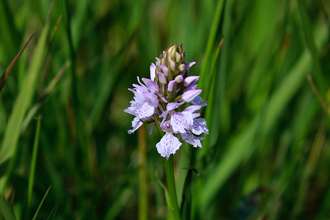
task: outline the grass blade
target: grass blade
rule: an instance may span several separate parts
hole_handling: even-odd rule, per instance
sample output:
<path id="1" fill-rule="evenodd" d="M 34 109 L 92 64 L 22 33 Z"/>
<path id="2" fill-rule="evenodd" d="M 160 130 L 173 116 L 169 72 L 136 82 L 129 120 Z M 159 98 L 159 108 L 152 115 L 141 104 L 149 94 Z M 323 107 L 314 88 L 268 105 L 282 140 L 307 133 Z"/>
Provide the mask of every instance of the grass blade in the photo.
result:
<path id="1" fill-rule="evenodd" d="M 2 90 L 6 81 L 10 74 L 12 70 L 19 58 L 22 53 L 27 45 L 28 45 L 30 41 L 34 35 L 33 33 L 31 36 L 16 56 L 9 65 L 6 69 L 4 73 L 2 75 L 0 79 L 0 94 Z"/>
<path id="2" fill-rule="evenodd" d="M 46 219 L 49 220 L 54 220 L 55 218 L 56 213 L 60 203 L 61 199 L 59 196 L 55 204 L 55 205 L 52 210 L 48 218 Z"/>
<path id="3" fill-rule="evenodd" d="M 37 216 L 44 201 L 48 194 L 51 187 L 50 185 L 44 196 L 40 204 L 39 205 L 37 210 L 32 220 L 35 220 Z"/>
<path id="4" fill-rule="evenodd" d="M 187 174 L 183 189 L 182 196 L 182 201 L 180 211 L 181 219 L 184 220 L 188 219 L 187 220 L 191 219 L 191 215 L 192 199 L 191 191 L 192 175 L 192 171 L 193 171 L 198 175 L 199 175 L 196 169 L 189 169 L 188 173 Z"/>
<path id="5" fill-rule="evenodd" d="M 18 140 L 20 132 L 20 128 L 26 111 L 30 104 L 33 95 L 35 91 L 35 84 L 41 68 L 44 52 L 45 47 L 47 39 L 48 29 L 49 31 L 50 20 L 48 19 L 42 32 L 38 43 L 34 53 L 30 67 L 24 81 L 23 81 L 21 89 L 16 101 L 13 111 L 10 117 L 4 137 L 3 143 L 0 152 L 0 165 L 12 156 L 15 150 Z"/>
<path id="6" fill-rule="evenodd" d="M 200 84 L 202 88 L 207 88 L 205 87 L 206 85 L 205 84 L 209 78 L 208 72 L 207 70 L 210 65 L 211 57 L 214 45 L 215 39 L 219 26 L 220 18 L 221 18 L 224 1 L 225 0 L 219 0 L 216 10 L 214 18 L 212 24 L 208 40 L 205 55 L 204 60 L 201 68 L 199 84 Z"/>
<path id="7" fill-rule="evenodd" d="M 34 143 L 32 156 L 31 163 L 30 173 L 28 185 L 28 193 L 27 208 L 29 211 L 30 208 L 32 195 L 34 182 L 35 171 L 37 156 L 39 139 L 40 129 L 41 116 L 40 115 L 37 119 L 37 125 L 35 137 Z M 28 210 L 27 212 L 28 214 Z"/>

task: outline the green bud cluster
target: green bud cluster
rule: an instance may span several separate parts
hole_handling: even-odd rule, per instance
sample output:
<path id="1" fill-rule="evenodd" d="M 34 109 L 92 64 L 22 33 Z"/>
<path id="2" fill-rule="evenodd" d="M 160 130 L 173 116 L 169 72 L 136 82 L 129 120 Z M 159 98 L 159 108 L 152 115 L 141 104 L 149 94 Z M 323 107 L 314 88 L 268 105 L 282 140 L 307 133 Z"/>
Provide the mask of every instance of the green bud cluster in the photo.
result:
<path id="1" fill-rule="evenodd" d="M 166 49 L 163 53 L 159 58 L 155 58 L 157 59 L 157 65 L 156 70 L 163 73 L 166 77 L 168 81 L 172 80 L 173 79 L 177 76 L 184 73 L 186 70 L 185 59 L 186 53 L 182 51 L 184 50 L 182 48 L 182 44 L 179 46 L 176 44 Z M 166 72 L 166 68 L 162 68 L 160 65 L 167 67 L 167 71 Z"/>

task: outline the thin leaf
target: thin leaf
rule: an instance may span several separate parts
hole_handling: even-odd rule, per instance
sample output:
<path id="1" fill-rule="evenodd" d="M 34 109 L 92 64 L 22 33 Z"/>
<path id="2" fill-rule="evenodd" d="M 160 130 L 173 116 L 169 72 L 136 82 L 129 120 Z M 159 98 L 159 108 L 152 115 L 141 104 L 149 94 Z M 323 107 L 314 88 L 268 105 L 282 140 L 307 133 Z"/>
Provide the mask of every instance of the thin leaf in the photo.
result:
<path id="1" fill-rule="evenodd" d="M 44 201 L 48 194 L 51 187 L 50 185 L 44 196 L 40 204 L 39 205 L 37 210 L 32 220 L 35 220 L 37 216 Z"/>
<path id="2" fill-rule="evenodd" d="M 16 148 L 19 137 L 20 132 L 20 128 L 26 111 L 30 104 L 32 98 L 35 91 L 35 84 L 41 68 L 44 52 L 45 47 L 47 39 L 48 29 L 49 31 L 50 20 L 48 19 L 42 32 L 38 43 L 34 53 L 30 67 L 26 76 L 22 84 L 20 92 L 18 96 L 12 113 L 10 117 L 4 137 L 3 143 L 1 147 L 0 154 L 0 165 L 12 156 Z M 50 11 L 51 14 L 51 8 Z"/>
<path id="3" fill-rule="evenodd" d="M 21 130 L 22 134 L 26 128 L 31 120 L 32 118 L 40 107 L 42 106 L 42 104 L 46 98 L 48 96 L 55 86 L 60 79 L 71 64 L 70 60 L 69 62 L 68 60 L 61 69 L 53 79 L 45 90 L 41 96 L 38 103 L 33 106 L 28 113 L 25 118 L 23 122 L 22 123 Z"/>
<path id="4" fill-rule="evenodd" d="M 51 211 L 51 212 L 48 218 L 46 219 L 49 220 L 54 220 L 55 218 L 56 213 L 58 209 L 59 205 L 61 201 L 61 199 L 59 196 L 56 201 L 55 205 Z"/>
<path id="5" fill-rule="evenodd" d="M 199 177 L 199 174 L 196 169 L 189 169 L 189 170 L 186 177 L 182 193 L 182 201 L 180 211 L 181 219 L 183 220 L 187 220 L 191 219 L 191 215 L 192 199 L 191 191 L 192 175 L 192 171 L 194 171 Z"/>
<path id="6" fill-rule="evenodd" d="M 29 179 L 28 186 L 28 194 L 27 207 L 28 211 L 30 208 L 32 196 L 34 181 L 35 171 L 37 156 L 39 139 L 40 129 L 41 116 L 40 115 L 37 119 L 37 126 L 36 130 L 34 143 L 32 156 L 31 163 Z"/>
<path id="7" fill-rule="evenodd" d="M 12 70 L 19 58 L 22 53 L 27 45 L 28 45 L 30 41 L 34 35 L 34 33 L 33 33 L 26 43 L 24 45 L 22 48 L 6 69 L 4 73 L 2 75 L 0 79 L 0 94 L 2 90 L 2 89 L 4 86 L 6 81 L 10 74 Z"/>
<path id="8" fill-rule="evenodd" d="M 219 0 L 216 10 L 215 14 L 210 31 L 209 37 L 208 39 L 207 46 L 203 63 L 201 68 L 199 84 L 200 84 L 203 89 L 207 85 L 203 85 L 207 82 L 207 79 L 209 79 L 209 75 L 207 70 L 210 65 L 211 57 L 215 40 L 216 35 L 219 27 L 219 24 L 223 9 L 224 0 Z"/>

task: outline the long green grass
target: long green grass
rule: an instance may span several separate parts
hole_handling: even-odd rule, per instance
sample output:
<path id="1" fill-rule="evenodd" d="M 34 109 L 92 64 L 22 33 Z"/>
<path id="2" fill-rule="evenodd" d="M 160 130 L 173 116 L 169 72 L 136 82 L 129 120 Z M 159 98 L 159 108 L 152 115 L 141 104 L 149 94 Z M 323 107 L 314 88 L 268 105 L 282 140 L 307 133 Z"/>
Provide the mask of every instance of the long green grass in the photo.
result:
<path id="1" fill-rule="evenodd" d="M 149 65 L 168 47 L 174 43 L 183 44 L 187 62 L 198 62 L 190 70 L 190 74 L 201 76 L 199 83 L 203 97 L 209 104 L 202 113 L 211 132 L 202 143 L 203 149 L 196 149 L 184 144 L 174 158 L 174 169 L 179 206 L 183 194 L 189 203 L 181 214 L 184 219 L 314 219 L 330 219 L 330 144 L 329 140 L 330 122 L 330 2 L 323 0 L 260 0 L 158 1 L 110 1 L 68 0 L 46 1 L 0 0 L 0 73 L 4 73 L 29 38 L 34 35 L 6 79 L 0 94 L 0 219 L 169 219 L 164 190 L 166 181 L 164 164 L 155 147 L 160 137 L 156 131 L 149 137 L 149 125 L 145 125 L 144 130 L 128 136 L 133 117 L 123 112 L 133 96 L 126 88 L 131 88 L 137 77 L 149 77 Z M 199 176 L 193 173 L 188 169 L 197 169 Z M 34 120 L 40 115 L 42 119 Z"/>

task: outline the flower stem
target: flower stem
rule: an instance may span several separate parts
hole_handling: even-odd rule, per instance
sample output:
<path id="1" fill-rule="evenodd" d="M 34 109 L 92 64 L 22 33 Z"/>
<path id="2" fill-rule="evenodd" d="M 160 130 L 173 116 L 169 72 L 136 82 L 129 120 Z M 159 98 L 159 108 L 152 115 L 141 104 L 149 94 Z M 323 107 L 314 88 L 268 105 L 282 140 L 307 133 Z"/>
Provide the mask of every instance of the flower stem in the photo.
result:
<path id="1" fill-rule="evenodd" d="M 138 131 L 138 136 L 139 156 L 139 163 L 140 161 L 139 170 L 139 177 L 140 181 L 139 188 L 139 220 L 145 220 L 147 219 L 148 207 L 148 194 L 147 177 L 147 173 L 146 168 L 147 170 L 146 146 L 145 129 L 145 125 L 142 125 L 140 129 Z"/>
<path id="2" fill-rule="evenodd" d="M 173 162 L 173 155 L 171 155 L 168 160 L 164 160 L 165 162 L 165 167 L 167 183 L 167 186 L 170 199 L 170 204 L 168 204 L 170 213 L 172 214 L 173 219 L 178 220 L 180 219 L 179 207 L 178 206 L 176 190 L 174 175 Z"/>

